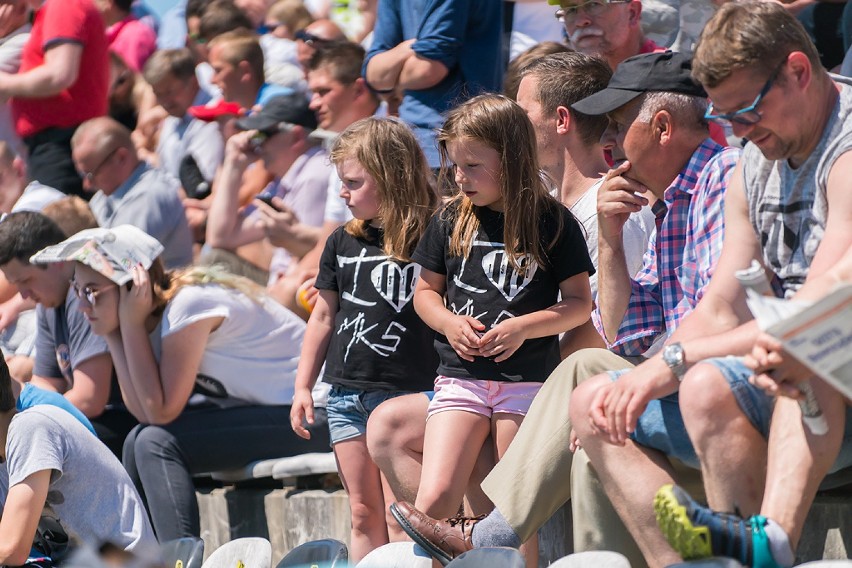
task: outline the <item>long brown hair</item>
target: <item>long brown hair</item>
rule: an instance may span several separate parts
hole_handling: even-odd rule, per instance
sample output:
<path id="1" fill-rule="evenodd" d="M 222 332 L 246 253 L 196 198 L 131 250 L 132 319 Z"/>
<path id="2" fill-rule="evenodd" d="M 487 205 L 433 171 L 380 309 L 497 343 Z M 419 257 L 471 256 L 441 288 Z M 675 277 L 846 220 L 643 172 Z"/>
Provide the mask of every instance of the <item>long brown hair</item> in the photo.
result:
<path id="1" fill-rule="evenodd" d="M 449 158 L 447 144 L 452 141 L 475 140 L 495 150 L 500 155 L 500 170 L 497 174 L 504 206 L 504 234 L 505 252 L 514 271 L 522 273 L 521 257 L 528 253 L 539 265 L 547 265 L 547 253 L 562 230 L 562 216 L 558 214 L 561 204 L 551 196 L 539 170 L 534 129 L 524 110 L 512 100 L 502 95 L 483 94 L 466 101 L 450 112 L 437 138 L 442 158 L 442 175 L 450 187 L 455 187 L 452 164 Z M 450 242 L 450 254 L 454 256 L 466 256 L 479 228 L 476 206 L 463 193 L 458 192 L 452 199 L 457 215 Z M 540 219 L 549 215 L 555 217 L 559 226 L 552 242 L 542 244 L 540 230 Z"/>
<path id="2" fill-rule="evenodd" d="M 384 252 L 390 256 L 404 261 L 408 261 L 437 205 L 438 197 L 430 182 L 430 172 L 424 155 L 414 135 L 405 124 L 394 118 L 369 117 L 355 122 L 340 135 L 332 147 L 330 159 L 337 166 L 347 159 L 355 159 L 376 182 L 380 203 L 379 213 L 384 233 Z M 365 238 L 370 220 L 352 219 L 345 227 L 346 232 L 358 238 Z"/>

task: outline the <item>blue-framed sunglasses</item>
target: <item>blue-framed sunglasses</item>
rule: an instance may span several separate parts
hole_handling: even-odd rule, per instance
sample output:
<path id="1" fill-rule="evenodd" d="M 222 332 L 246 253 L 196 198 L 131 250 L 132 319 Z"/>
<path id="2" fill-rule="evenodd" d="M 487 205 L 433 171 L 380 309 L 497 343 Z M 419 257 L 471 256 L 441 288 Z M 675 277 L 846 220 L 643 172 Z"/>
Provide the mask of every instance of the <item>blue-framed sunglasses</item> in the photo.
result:
<path id="1" fill-rule="evenodd" d="M 726 121 L 743 125 L 753 125 L 758 123 L 762 118 L 758 108 L 766 94 L 769 92 L 774 82 L 777 78 L 781 70 L 787 62 L 786 56 L 772 73 L 755 99 L 752 104 L 744 108 L 728 113 L 715 113 L 712 101 L 709 105 L 705 114 L 705 119 L 720 121 Z"/>

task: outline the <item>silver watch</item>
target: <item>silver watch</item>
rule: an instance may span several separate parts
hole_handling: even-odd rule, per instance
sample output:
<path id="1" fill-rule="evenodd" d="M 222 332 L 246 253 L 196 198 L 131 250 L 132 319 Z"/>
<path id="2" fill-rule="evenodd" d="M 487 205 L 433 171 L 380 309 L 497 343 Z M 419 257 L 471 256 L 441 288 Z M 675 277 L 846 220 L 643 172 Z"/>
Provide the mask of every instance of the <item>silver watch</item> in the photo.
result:
<path id="1" fill-rule="evenodd" d="M 686 370 L 686 364 L 685 353 L 680 343 L 676 342 L 665 346 L 662 352 L 662 357 L 664 361 L 671 370 L 680 383 L 683 379 Z"/>

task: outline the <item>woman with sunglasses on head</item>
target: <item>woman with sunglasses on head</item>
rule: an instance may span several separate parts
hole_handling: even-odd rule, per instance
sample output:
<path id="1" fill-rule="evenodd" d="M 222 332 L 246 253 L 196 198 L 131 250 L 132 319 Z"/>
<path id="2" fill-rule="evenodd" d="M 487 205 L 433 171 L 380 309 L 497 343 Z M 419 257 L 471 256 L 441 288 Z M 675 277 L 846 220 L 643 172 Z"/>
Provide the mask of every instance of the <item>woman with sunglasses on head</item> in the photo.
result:
<path id="1" fill-rule="evenodd" d="M 298 438 L 290 428 L 290 409 L 294 388 L 294 378 L 306 324 L 264 294 L 258 286 L 212 267 L 192 267 L 168 274 L 158 258 L 163 249 L 159 242 L 135 227 L 127 225 L 114 228 L 85 230 L 61 243 L 42 250 L 33 257 L 33 263 L 75 262 L 73 286 L 80 299 L 79 306 L 95 333 L 105 337 L 112 356 L 125 404 L 141 423 L 125 440 L 123 463 L 146 503 L 157 535 L 161 541 L 201 534 L 193 481 L 193 474 L 242 467 L 251 461 L 328 450 L 328 435 L 324 412 L 310 425 L 311 441 Z"/>

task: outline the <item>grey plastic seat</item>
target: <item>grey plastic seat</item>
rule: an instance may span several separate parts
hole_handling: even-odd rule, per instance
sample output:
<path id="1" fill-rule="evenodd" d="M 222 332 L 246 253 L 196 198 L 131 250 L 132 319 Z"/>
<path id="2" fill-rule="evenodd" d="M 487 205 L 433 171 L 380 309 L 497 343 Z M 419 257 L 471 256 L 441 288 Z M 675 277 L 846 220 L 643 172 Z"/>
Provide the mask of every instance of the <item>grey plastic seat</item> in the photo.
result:
<path id="1" fill-rule="evenodd" d="M 338 540 L 332 539 L 322 539 L 304 543 L 298 546 L 285 555 L 275 568 L 313 567 L 336 568 L 348 567 L 348 550 L 346 544 Z"/>

